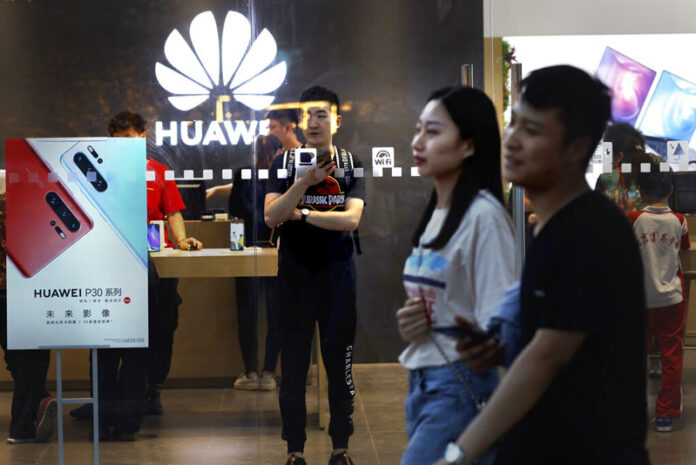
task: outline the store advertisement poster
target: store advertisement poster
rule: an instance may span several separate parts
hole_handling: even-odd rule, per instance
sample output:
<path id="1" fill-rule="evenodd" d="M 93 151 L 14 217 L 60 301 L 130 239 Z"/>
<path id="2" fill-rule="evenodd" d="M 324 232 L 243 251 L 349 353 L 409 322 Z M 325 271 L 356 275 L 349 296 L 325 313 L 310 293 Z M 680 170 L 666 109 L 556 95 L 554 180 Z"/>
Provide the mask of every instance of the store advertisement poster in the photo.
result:
<path id="1" fill-rule="evenodd" d="M 6 219 L 8 330 L 8 349 L 99 347 L 146 347 L 148 343 L 148 299 L 145 138 L 81 138 L 77 139 L 10 139 L 6 141 Z"/>

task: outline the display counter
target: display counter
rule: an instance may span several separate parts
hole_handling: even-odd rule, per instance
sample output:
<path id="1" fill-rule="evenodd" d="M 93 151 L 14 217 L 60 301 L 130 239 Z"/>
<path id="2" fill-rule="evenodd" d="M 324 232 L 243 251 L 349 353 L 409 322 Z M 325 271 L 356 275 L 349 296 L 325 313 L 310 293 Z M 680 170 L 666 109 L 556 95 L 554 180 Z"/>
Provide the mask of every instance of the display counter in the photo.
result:
<path id="1" fill-rule="evenodd" d="M 263 276 L 277 276 L 277 249 L 252 247 L 241 251 L 232 251 L 228 249 L 216 248 L 205 248 L 199 251 L 189 251 L 168 249 L 150 254 L 154 261 L 160 277 L 167 278 L 173 277 L 184 278 L 209 278 Z"/>

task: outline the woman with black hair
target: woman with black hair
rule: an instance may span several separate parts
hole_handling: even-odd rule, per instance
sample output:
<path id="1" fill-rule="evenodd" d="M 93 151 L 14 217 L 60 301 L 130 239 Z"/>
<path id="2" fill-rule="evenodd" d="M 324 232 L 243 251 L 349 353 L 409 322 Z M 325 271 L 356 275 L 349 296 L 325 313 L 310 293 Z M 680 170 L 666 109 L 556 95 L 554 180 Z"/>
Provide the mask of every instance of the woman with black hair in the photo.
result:
<path id="1" fill-rule="evenodd" d="M 446 88 L 433 92 L 418 120 L 412 144 L 414 162 L 421 176 L 434 180 L 433 194 L 413 237 L 413 250 L 405 265 L 404 284 L 409 300 L 396 312 L 400 335 L 411 344 L 400 354 L 400 363 L 409 370 L 409 392 L 405 406 L 409 444 L 402 458 L 402 465 L 432 464 L 444 455 L 449 442 L 454 441 L 476 415 L 499 382 L 496 370 L 472 371 L 460 360 L 456 349 L 457 339 L 439 331 L 457 326 L 456 319 L 460 318 L 484 332 L 494 308 L 514 279 L 515 251 L 512 225 L 503 205 L 500 153 L 500 138 L 495 110 L 490 100 L 481 92 L 472 88 Z M 492 463 L 494 456 L 492 451 L 479 458 L 478 464 Z"/>

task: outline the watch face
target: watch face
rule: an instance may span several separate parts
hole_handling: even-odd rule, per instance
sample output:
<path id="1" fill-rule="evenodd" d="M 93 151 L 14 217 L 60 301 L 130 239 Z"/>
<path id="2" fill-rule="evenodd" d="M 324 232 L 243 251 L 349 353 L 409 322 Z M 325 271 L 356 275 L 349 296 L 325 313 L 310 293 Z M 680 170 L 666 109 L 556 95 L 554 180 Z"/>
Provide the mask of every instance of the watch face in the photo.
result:
<path id="1" fill-rule="evenodd" d="M 457 445 L 453 443 L 448 443 L 445 454 L 445 460 L 449 463 L 455 463 L 461 459 L 462 455 L 461 449 Z"/>

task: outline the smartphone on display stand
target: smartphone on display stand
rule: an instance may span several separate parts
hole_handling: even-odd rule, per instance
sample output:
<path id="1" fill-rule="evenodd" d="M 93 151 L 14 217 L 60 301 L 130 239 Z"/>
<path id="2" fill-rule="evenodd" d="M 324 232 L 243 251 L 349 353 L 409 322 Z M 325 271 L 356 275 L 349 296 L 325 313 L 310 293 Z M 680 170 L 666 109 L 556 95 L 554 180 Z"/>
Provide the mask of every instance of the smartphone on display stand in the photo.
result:
<path id="1" fill-rule="evenodd" d="M 108 223 L 143 266 L 147 267 L 147 249 L 142 243 L 143 225 L 147 224 L 145 205 L 145 188 L 144 173 L 146 168 L 144 158 L 133 156 L 127 153 L 118 153 L 114 140 L 80 142 L 61 156 L 61 163 L 76 180 L 82 190 L 99 212 L 103 219 Z M 134 176 L 143 176 L 143 189 L 138 189 Z M 133 207 L 141 207 L 139 212 Z"/>
<path id="2" fill-rule="evenodd" d="M 230 250 L 235 251 L 239 251 L 244 250 L 245 246 L 244 229 L 244 220 L 234 220 L 230 222 Z"/>
<path id="3" fill-rule="evenodd" d="M 160 251 L 160 224 L 156 223 L 149 223 L 147 229 L 148 251 L 152 252 L 156 252 Z"/>
<path id="4" fill-rule="evenodd" d="M 48 165 L 27 141 L 22 139 L 6 140 L 7 194 L 6 204 L 7 210 L 7 254 L 22 274 L 28 278 L 33 276 L 90 231 L 93 227 L 93 222 L 73 197 L 70 192 Z"/>

